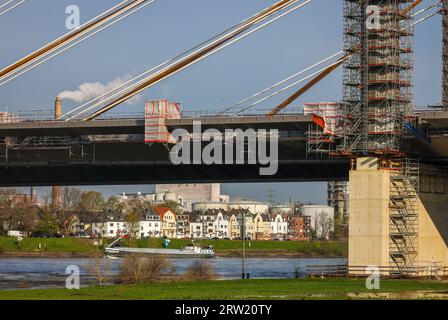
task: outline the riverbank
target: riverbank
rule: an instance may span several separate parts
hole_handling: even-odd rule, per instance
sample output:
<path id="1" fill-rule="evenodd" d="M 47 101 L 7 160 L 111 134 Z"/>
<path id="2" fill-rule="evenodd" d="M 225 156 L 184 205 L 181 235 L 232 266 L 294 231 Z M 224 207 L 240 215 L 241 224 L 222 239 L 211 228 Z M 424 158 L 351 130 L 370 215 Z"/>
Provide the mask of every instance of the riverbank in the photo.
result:
<path id="1" fill-rule="evenodd" d="M 359 279 L 308 279 L 264 279 L 187 282 L 171 282 L 136 285 L 119 285 L 83 288 L 79 290 L 56 289 L 40 290 L 30 290 L 0 291 L 0 300 L 149 300 L 163 300 L 167 299 L 182 300 L 204 300 L 208 299 L 225 300 L 256 300 L 271 299 L 288 300 L 309 299 L 313 300 L 320 299 L 448 299 L 448 283 L 439 281 L 387 280 L 381 281 L 381 290 L 366 290 L 365 280 Z"/>
<path id="2" fill-rule="evenodd" d="M 89 239 L 70 238 L 32 238 L 26 237 L 19 243 L 16 238 L 8 237 L 0 237 L 0 258 L 70 258 L 93 257 L 99 250 Z"/>
<path id="3" fill-rule="evenodd" d="M 89 258 L 102 251 L 103 247 L 96 247 L 89 239 L 69 238 L 61 238 L 57 239 L 49 238 L 25 238 L 19 243 L 13 238 L 0 237 L 0 258 Z M 246 246 L 246 256 L 256 258 L 342 258 L 347 257 L 347 253 L 348 247 L 347 242 L 305 242 L 283 241 L 247 241 Z M 241 257 L 241 241 L 221 240 L 197 240 L 196 244 L 202 246 L 213 246 L 217 257 Z M 143 248 L 163 248 L 161 239 L 142 239 L 138 240 L 133 240 L 131 244 L 125 243 L 122 245 Z M 192 242 L 190 240 L 176 239 L 171 239 L 170 248 L 177 249 L 184 247 Z"/>

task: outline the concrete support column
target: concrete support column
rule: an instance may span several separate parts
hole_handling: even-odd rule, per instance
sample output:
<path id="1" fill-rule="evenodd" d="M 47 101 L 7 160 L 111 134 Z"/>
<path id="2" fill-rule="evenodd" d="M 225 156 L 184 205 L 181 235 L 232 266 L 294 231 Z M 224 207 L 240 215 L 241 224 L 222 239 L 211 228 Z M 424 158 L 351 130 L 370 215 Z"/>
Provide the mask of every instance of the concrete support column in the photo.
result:
<path id="1" fill-rule="evenodd" d="M 349 183 L 350 194 L 349 199 L 349 259 L 348 263 L 351 268 L 372 266 L 397 268 L 390 258 L 390 243 L 391 239 L 389 233 L 391 223 L 390 196 L 392 190 L 390 170 L 380 169 L 378 159 L 374 158 L 357 158 L 356 163 L 356 168 L 350 172 Z M 418 269 L 418 276 L 436 275 L 442 267 L 448 267 L 448 173 L 434 167 L 420 165 L 420 193 L 417 201 L 418 221 L 418 233 L 417 237 L 418 251 L 415 265 Z M 351 274 L 364 274 L 361 268 Z"/>
<path id="2" fill-rule="evenodd" d="M 350 171 L 349 182 L 349 188 L 350 192 L 349 199 L 349 266 L 358 267 L 363 267 L 372 265 L 381 266 L 389 266 L 389 189 L 390 173 L 387 171 L 378 170 L 378 159 L 374 158 L 357 158 L 356 170 Z"/>

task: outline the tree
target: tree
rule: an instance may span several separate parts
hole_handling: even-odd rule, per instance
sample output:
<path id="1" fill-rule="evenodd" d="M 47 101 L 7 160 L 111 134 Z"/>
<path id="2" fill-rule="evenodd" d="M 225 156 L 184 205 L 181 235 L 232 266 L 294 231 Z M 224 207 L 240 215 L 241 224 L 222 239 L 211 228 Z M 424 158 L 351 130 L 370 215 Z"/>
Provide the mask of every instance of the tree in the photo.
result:
<path id="1" fill-rule="evenodd" d="M 5 235 L 7 231 L 13 228 L 16 222 L 14 212 L 13 213 L 14 207 L 14 198 L 17 193 L 15 189 L 10 188 L 6 189 L 0 189 L 0 232 Z"/>
<path id="2" fill-rule="evenodd" d="M 139 230 L 139 224 L 140 220 L 139 213 L 140 212 L 135 209 L 131 209 L 128 213 L 125 220 L 126 224 L 126 228 L 130 239 L 130 244 L 132 247 L 132 239 L 137 237 Z"/>
<path id="3" fill-rule="evenodd" d="M 110 212 L 118 212 L 122 213 L 125 209 L 125 204 L 120 201 L 118 197 L 114 196 L 110 196 L 112 197 L 109 197 L 105 204 L 105 209 Z"/>
<path id="4" fill-rule="evenodd" d="M 0 233 L 4 234 L 9 230 L 19 230 L 27 233 L 35 228 L 37 223 L 37 208 L 34 203 L 32 203 L 28 197 L 25 197 L 17 193 L 16 189 L 9 188 L 9 189 L 0 189 Z"/>
<path id="5" fill-rule="evenodd" d="M 153 207 L 151 203 L 138 198 L 137 198 L 129 201 L 127 206 L 128 208 L 128 210 L 136 210 L 137 212 L 146 211 L 147 209 L 151 209 Z"/>
<path id="6" fill-rule="evenodd" d="M 334 218 L 334 230 L 333 239 L 336 240 L 341 240 L 344 229 L 344 223 L 343 214 L 338 212 L 336 212 Z"/>
<path id="7" fill-rule="evenodd" d="M 51 236 L 58 234 L 59 230 L 58 226 L 58 222 L 57 220 L 52 213 L 48 211 L 44 211 L 39 223 L 37 231 L 40 233 Z"/>
<path id="8" fill-rule="evenodd" d="M 316 215 L 315 224 L 315 229 L 314 227 L 317 236 L 320 240 L 324 240 L 328 239 L 331 231 L 334 225 L 333 218 L 328 215 L 324 210 Z"/>
<path id="9" fill-rule="evenodd" d="M 80 204 L 81 194 L 81 190 L 77 188 L 71 187 L 62 187 L 61 192 L 60 207 L 51 207 L 58 221 L 59 227 L 64 235 L 68 236 L 70 232 L 71 227 L 77 222 L 76 215 Z"/>
<path id="10" fill-rule="evenodd" d="M 157 205 L 163 207 L 167 207 L 171 209 L 173 212 L 178 213 L 181 211 L 180 204 L 178 202 L 170 200 L 169 200 Z"/>
<path id="11" fill-rule="evenodd" d="M 18 229 L 26 234 L 36 229 L 38 225 L 39 221 L 38 214 L 38 207 L 33 204 L 26 202 L 21 202 L 16 205 L 13 211 L 15 215 L 18 222 Z"/>
<path id="12" fill-rule="evenodd" d="M 57 208 L 65 212 L 74 212 L 79 208 L 81 199 L 81 195 L 82 193 L 80 189 L 73 187 L 63 187 L 61 191 L 61 208 Z"/>
<path id="13" fill-rule="evenodd" d="M 105 207 L 106 203 L 103 197 L 102 193 L 95 191 L 86 191 L 88 192 L 83 192 L 80 197 L 79 205 L 78 209 L 86 213 L 91 213 L 103 211 Z"/>

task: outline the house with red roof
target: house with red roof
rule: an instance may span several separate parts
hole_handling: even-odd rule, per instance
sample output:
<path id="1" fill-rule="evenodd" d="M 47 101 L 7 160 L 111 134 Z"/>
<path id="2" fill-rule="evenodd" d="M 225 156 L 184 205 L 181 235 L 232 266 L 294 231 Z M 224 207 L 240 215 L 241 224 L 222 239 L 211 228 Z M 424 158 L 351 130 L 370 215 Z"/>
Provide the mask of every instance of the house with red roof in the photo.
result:
<path id="1" fill-rule="evenodd" d="M 160 232 L 162 236 L 163 237 L 172 238 L 176 238 L 176 232 L 177 228 L 176 221 L 176 214 L 173 209 L 172 209 L 168 207 L 154 207 L 154 210 L 160 217 L 161 224 L 161 228 Z"/>

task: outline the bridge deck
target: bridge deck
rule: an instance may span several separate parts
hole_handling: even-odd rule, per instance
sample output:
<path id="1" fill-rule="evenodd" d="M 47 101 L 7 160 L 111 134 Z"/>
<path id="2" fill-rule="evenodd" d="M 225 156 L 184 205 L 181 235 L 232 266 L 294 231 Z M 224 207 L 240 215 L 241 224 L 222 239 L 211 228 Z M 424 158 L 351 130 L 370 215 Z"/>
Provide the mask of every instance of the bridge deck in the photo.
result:
<path id="1" fill-rule="evenodd" d="M 13 123 L 6 123 L 0 124 L 0 136 L 14 136 L 18 137 L 33 136 L 70 136 L 93 135 L 120 134 L 144 134 L 145 119 L 108 119 L 109 120 L 80 121 L 82 120 L 66 121 L 28 121 Z M 221 117 L 188 118 L 176 119 L 171 119 L 167 121 L 167 126 L 171 129 L 180 128 L 191 129 L 194 121 L 200 121 L 203 128 L 214 128 L 218 129 L 237 128 L 271 129 L 278 128 L 287 131 L 301 130 L 305 131 L 312 122 L 312 117 L 309 115 L 280 115 L 271 117 L 261 116 Z"/>

